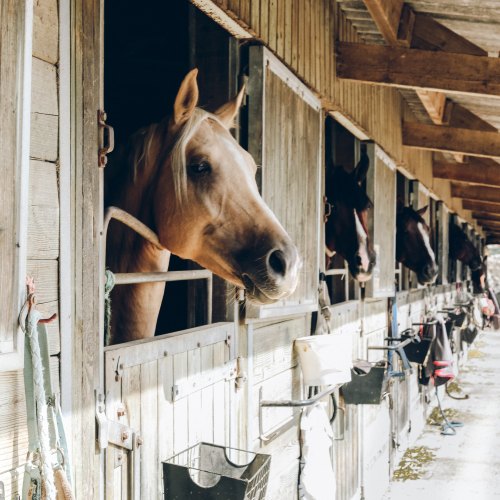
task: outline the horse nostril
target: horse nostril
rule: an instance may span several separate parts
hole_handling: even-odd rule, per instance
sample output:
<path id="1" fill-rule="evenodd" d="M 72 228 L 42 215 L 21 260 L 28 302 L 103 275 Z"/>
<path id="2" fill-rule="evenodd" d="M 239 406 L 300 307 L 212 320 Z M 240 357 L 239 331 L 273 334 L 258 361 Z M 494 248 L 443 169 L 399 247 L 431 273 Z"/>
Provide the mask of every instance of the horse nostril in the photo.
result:
<path id="1" fill-rule="evenodd" d="M 287 264 L 286 259 L 284 253 L 280 250 L 274 250 L 269 254 L 268 261 L 270 268 L 277 274 L 284 276 L 287 270 Z"/>
<path id="2" fill-rule="evenodd" d="M 356 255 L 356 262 L 358 266 L 362 266 L 362 259 L 360 255 Z"/>

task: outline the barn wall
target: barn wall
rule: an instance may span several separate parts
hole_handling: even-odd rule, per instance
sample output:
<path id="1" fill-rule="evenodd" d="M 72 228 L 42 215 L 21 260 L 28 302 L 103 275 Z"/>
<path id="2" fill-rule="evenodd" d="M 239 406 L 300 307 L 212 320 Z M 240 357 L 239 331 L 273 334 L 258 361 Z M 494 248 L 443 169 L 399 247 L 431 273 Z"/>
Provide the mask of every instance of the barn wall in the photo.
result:
<path id="1" fill-rule="evenodd" d="M 59 57 L 58 40 L 58 0 L 34 0 L 31 122 L 30 169 L 27 272 L 35 278 L 38 307 L 45 317 L 59 311 L 59 283 L 58 279 L 59 237 L 58 146 L 58 98 L 57 65 Z M 22 480 L 22 469 L 26 456 L 28 444 L 24 391 L 23 372 L 19 371 L 0 373 L 0 480 L 4 485 L 6 498 L 15 498 Z M 59 321 L 48 324 L 51 373 L 54 386 L 59 394 L 59 362 L 60 344 Z"/>
<path id="2" fill-rule="evenodd" d="M 375 141 L 400 165 L 409 173 L 419 179 L 453 210 L 472 223 L 471 212 L 462 209 L 460 200 L 451 198 L 449 180 L 432 178 L 432 153 L 428 151 L 402 148 L 401 120 L 417 120 L 396 89 L 342 80 L 336 78 L 334 44 L 336 33 L 341 41 L 359 41 L 354 28 L 341 12 L 336 13 L 333 0 L 292 0 L 285 2 L 262 2 L 258 0 L 212 0 L 257 38 L 261 40 L 277 55 L 312 89 L 322 98 L 325 109 L 340 112 Z M 205 0 L 191 0 L 202 7 L 210 3 Z"/>

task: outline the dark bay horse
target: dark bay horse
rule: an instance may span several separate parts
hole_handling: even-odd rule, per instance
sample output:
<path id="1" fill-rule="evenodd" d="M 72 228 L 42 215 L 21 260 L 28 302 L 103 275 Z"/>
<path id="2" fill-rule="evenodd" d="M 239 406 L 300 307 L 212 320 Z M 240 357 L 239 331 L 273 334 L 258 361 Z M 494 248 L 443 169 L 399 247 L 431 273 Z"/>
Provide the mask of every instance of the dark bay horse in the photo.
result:
<path id="1" fill-rule="evenodd" d="M 455 223 L 450 224 L 449 239 L 449 254 L 452 259 L 455 259 L 460 261 L 466 265 L 473 271 L 477 271 L 481 269 L 482 261 L 480 254 L 478 250 L 469 239 L 465 232 Z"/>
<path id="2" fill-rule="evenodd" d="M 171 253 L 197 262 L 233 284 L 246 290 L 248 300 L 262 304 L 271 303 L 289 296 L 296 288 L 301 262 L 297 249 L 275 216 L 261 198 L 255 179 L 256 165 L 250 154 L 240 147 L 229 131 L 238 112 L 243 96 L 243 88 L 236 98 L 222 106 L 213 114 L 196 107 L 198 100 L 197 70 L 192 70 L 184 79 L 176 97 L 172 116 L 138 131 L 106 169 L 107 205 L 117 206 L 133 215 L 156 232 L 164 249 L 159 249 L 116 221 L 111 222 L 108 239 L 107 266 L 114 272 L 167 271 Z M 117 343 L 153 336 L 165 286 L 163 282 L 116 287 L 112 294 L 113 314 L 111 341 Z"/>
<path id="3" fill-rule="evenodd" d="M 373 249 L 367 226 L 368 212 L 372 204 L 362 186 L 364 180 L 369 167 L 369 159 L 366 153 L 366 148 L 362 148 L 361 158 L 355 169 L 350 173 L 346 172 L 342 166 L 330 166 L 326 174 L 326 198 L 327 204 L 330 208 L 330 213 L 327 218 L 325 227 L 326 261 L 326 268 L 329 268 L 333 256 L 337 252 L 346 260 L 352 277 L 360 282 L 364 282 L 370 279 L 376 260 L 376 254 Z"/>
<path id="4" fill-rule="evenodd" d="M 422 216 L 426 211 L 428 207 L 426 206 L 418 210 L 404 206 L 398 199 L 396 242 L 396 260 L 404 265 L 416 273 L 419 284 L 423 285 L 428 284 L 432 284 L 436 279 L 438 272 L 438 267 L 435 261 L 435 255 L 430 243 L 430 230 Z"/>

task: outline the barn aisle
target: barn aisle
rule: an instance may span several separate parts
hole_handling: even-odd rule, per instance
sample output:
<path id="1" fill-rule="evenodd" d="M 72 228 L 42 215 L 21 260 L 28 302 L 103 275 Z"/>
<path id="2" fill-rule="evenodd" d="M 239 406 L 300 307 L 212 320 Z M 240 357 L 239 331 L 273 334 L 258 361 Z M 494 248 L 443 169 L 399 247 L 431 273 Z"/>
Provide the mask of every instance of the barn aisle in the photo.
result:
<path id="1" fill-rule="evenodd" d="M 500 499 L 500 332 L 488 329 L 477 339 L 470 352 L 470 359 L 460 375 L 458 384 L 465 394 L 470 394 L 469 399 L 461 401 L 454 400 L 447 396 L 443 396 L 443 408 L 452 415 L 453 420 L 462 421 L 465 427 L 457 429 L 456 436 L 443 436 L 439 433 L 441 428 L 434 425 L 427 425 L 424 432 L 412 449 L 419 459 L 406 461 L 395 473 L 408 479 L 394 479 L 383 500 L 411 500 L 415 499 L 464 500 L 468 499 L 481 500 Z"/>

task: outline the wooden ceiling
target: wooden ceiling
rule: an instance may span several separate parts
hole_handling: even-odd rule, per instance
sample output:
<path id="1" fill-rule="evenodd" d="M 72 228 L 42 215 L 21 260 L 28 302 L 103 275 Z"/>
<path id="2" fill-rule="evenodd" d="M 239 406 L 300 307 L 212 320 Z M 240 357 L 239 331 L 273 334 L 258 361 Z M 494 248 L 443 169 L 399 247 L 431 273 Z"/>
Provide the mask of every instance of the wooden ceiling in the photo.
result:
<path id="1" fill-rule="evenodd" d="M 344 14 L 356 29 L 363 44 L 339 43 L 337 49 L 337 73 L 340 77 L 377 84 L 398 87 L 419 122 L 403 123 L 403 145 L 435 151 L 434 176 L 452 180 L 452 195 L 463 199 L 463 209 L 473 210 L 473 216 L 487 233 L 489 242 L 500 243 L 500 134 L 500 2 L 496 0 L 421 0 L 404 2 L 400 0 L 337 0 Z"/>

